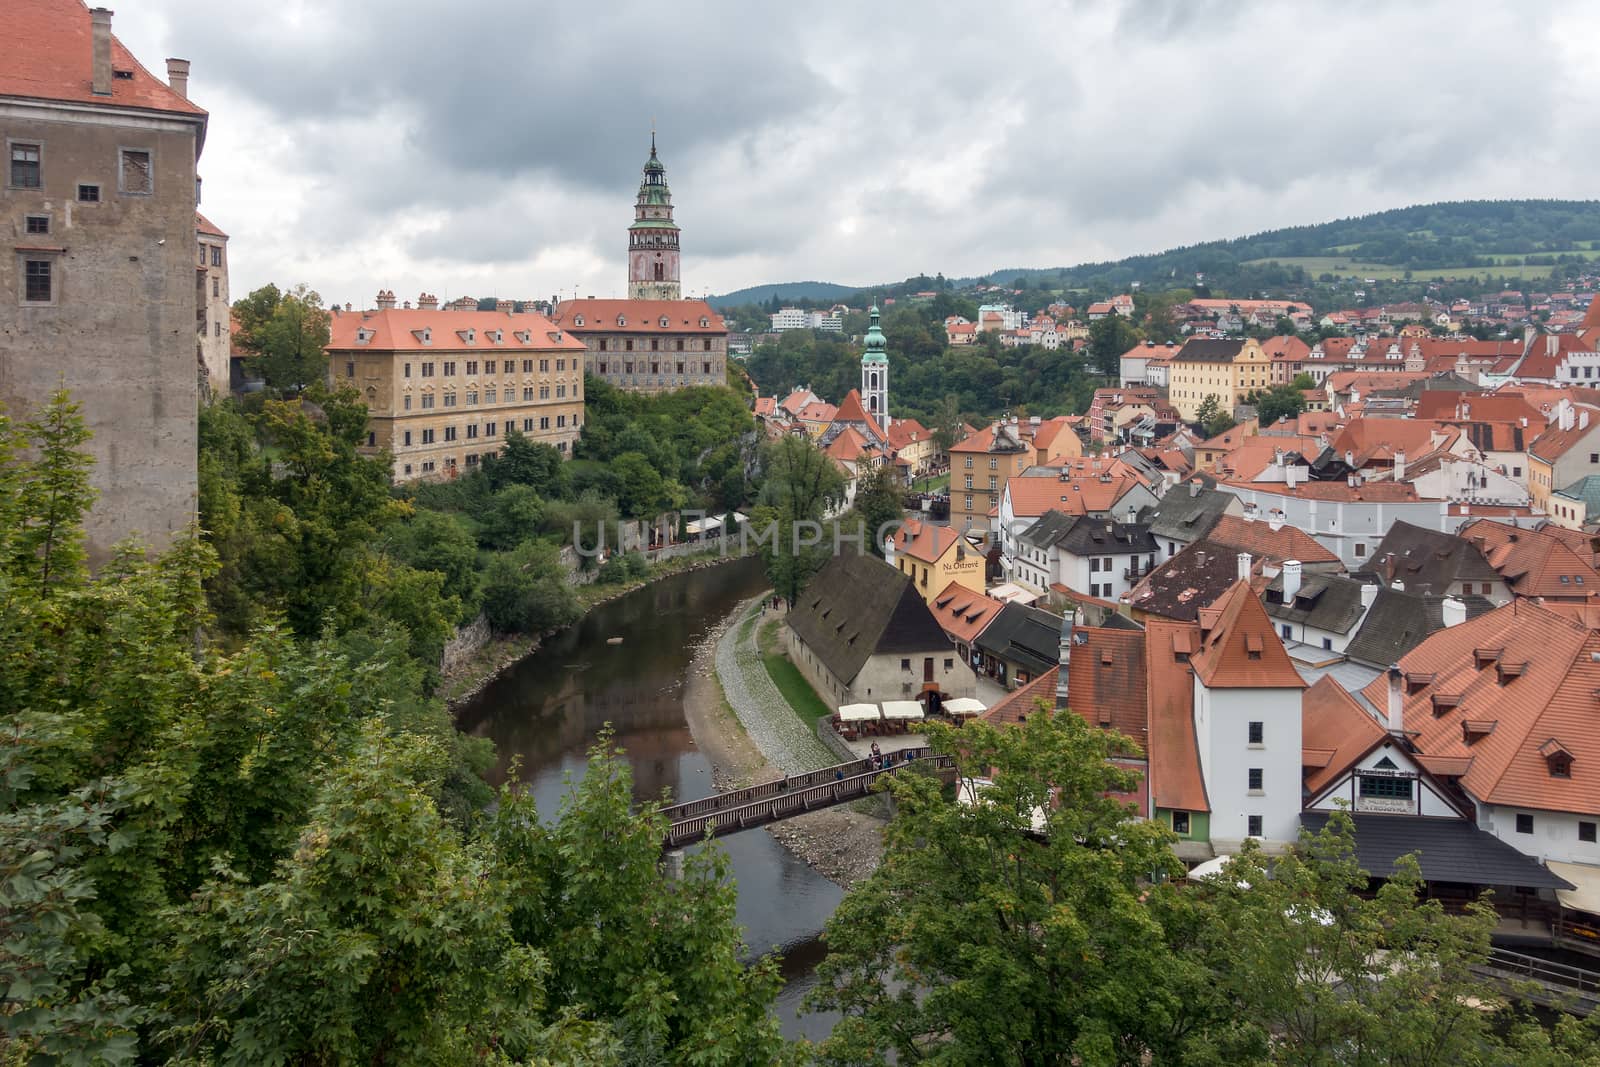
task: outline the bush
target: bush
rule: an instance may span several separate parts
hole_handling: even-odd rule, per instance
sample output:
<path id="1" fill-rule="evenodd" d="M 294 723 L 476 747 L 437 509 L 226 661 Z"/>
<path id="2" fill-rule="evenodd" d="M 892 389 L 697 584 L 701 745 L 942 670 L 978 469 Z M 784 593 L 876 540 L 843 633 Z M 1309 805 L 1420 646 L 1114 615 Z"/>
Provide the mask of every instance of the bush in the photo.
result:
<path id="1" fill-rule="evenodd" d="M 554 546 L 528 541 L 513 551 L 493 556 L 483 578 L 482 600 L 483 610 L 491 626 L 501 633 L 530 633 L 570 624 L 581 614 L 576 595 L 566 581 Z"/>

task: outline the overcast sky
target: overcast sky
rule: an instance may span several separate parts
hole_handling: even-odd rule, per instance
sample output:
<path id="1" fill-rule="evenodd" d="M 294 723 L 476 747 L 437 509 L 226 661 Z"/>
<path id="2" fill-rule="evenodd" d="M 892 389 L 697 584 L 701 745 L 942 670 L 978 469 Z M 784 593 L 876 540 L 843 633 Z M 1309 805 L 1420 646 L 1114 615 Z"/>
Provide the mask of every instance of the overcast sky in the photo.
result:
<path id="1" fill-rule="evenodd" d="M 192 59 L 191 97 L 212 114 L 203 158 L 204 213 L 229 234 L 234 296 L 266 282 L 307 282 L 329 299 L 367 307 L 379 288 L 453 296 L 624 295 L 626 231 L 654 119 L 683 234 L 685 295 L 808 278 L 860 285 L 941 271 L 953 277 L 1021 266 L 1059 266 L 1442 199 L 1595 196 L 1600 189 L 1599 5 L 1590 3 L 1340 2 L 908 3 L 539 3 L 526 0 L 123 0 L 113 29 L 153 72 L 169 54 Z"/>

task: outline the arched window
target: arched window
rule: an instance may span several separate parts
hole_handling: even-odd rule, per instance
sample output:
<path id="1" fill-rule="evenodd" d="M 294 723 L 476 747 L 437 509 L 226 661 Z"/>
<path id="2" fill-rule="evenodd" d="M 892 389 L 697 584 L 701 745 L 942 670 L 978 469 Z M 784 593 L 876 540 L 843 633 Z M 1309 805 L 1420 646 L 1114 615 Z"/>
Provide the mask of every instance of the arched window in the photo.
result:
<path id="1" fill-rule="evenodd" d="M 657 262 L 654 266 L 654 278 L 656 281 L 660 281 L 664 280 L 664 266 L 661 262 Z"/>
<path id="2" fill-rule="evenodd" d="M 872 372 L 869 376 L 869 388 L 875 390 L 879 387 L 878 382 L 878 375 L 876 372 Z"/>

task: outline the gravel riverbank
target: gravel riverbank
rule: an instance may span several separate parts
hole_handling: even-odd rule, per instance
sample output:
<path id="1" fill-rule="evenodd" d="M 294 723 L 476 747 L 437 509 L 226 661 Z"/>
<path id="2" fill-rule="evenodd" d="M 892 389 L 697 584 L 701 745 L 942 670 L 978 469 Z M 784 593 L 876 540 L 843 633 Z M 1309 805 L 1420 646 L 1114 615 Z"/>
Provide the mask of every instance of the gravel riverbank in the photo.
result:
<path id="1" fill-rule="evenodd" d="M 724 791 L 789 773 L 799 773 L 838 762 L 787 704 L 769 678 L 756 646 L 755 632 L 760 623 L 745 624 L 759 613 L 761 597 L 742 604 L 701 641 L 690 669 L 685 696 L 686 717 L 696 742 L 712 763 L 716 788 Z M 883 820 L 849 805 L 799 816 L 773 825 L 766 830 L 814 869 L 845 889 L 859 883 L 875 869 L 881 856 Z"/>

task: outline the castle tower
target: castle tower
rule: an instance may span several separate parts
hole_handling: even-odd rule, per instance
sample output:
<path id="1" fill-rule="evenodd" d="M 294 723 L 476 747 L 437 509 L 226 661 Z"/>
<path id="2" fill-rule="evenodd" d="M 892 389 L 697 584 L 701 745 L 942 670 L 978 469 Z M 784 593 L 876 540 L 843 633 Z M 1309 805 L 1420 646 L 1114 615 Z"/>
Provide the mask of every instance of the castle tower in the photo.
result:
<path id="1" fill-rule="evenodd" d="M 674 221 L 670 190 L 666 182 L 664 168 L 657 156 L 654 133 L 652 132 L 650 157 L 645 165 L 636 203 L 635 220 L 629 228 L 629 298 L 643 300 L 681 300 L 679 230 Z"/>
<path id="2" fill-rule="evenodd" d="M 879 310 L 875 305 L 870 308 L 870 325 L 865 336 L 865 347 L 861 361 L 862 368 L 861 395 L 868 412 L 877 423 L 880 429 L 886 432 L 889 424 L 889 417 L 887 404 L 889 367 L 886 349 L 886 339 L 879 325 Z"/>

